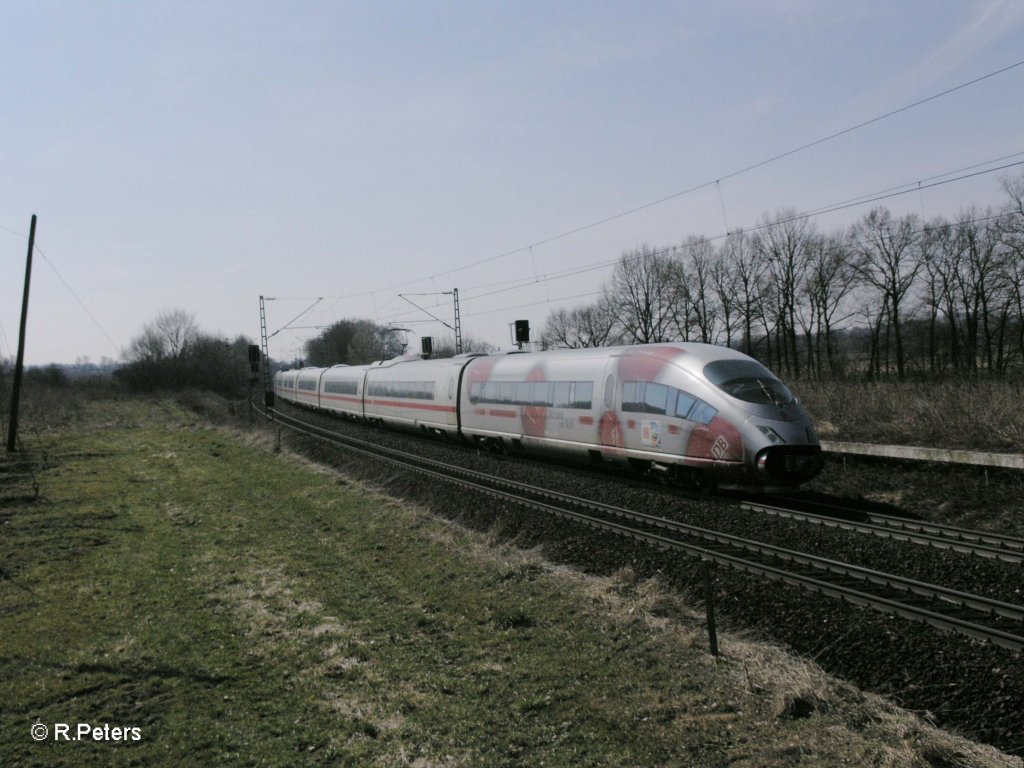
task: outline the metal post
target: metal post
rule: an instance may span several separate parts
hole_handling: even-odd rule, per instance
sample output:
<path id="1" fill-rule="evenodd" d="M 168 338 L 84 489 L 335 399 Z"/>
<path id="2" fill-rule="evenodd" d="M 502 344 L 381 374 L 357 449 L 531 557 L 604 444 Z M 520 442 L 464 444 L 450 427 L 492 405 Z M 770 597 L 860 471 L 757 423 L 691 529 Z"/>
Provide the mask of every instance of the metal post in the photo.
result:
<path id="1" fill-rule="evenodd" d="M 269 371 L 269 364 L 268 341 L 266 320 L 265 299 L 262 294 L 259 298 L 260 323 L 261 337 L 260 346 L 263 365 L 262 376 L 264 391 L 270 390 Z"/>
<path id="2" fill-rule="evenodd" d="M 454 301 L 454 328 L 455 338 L 456 354 L 462 354 L 463 348 L 461 322 L 458 289 L 457 287 L 453 289 Z"/>
<path id="3" fill-rule="evenodd" d="M 714 592 L 712 583 L 711 562 L 705 559 L 702 563 L 707 623 L 710 649 L 711 654 L 716 657 L 719 655 L 714 609 Z"/>
<path id="4" fill-rule="evenodd" d="M 270 376 L 270 365 L 266 319 L 265 299 L 262 294 L 259 299 L 261 334 L 261 340 L 260 344 L 261 354 L 263 393 L 266 418 L 273 421 L 273 408 L 274 402 L 271 377 Z"/>
<path id="5" fill-rule="evenodd" d="M 31 220 L 21 316 L 19 336 L 19 342 L 14 375 L 7 445 L 7 452 L 11 453 L 15 452 L 16 448 L 20 394 L 24 363 L 24 353 L 31 272 L 37 217 L 33 214 Z"/>

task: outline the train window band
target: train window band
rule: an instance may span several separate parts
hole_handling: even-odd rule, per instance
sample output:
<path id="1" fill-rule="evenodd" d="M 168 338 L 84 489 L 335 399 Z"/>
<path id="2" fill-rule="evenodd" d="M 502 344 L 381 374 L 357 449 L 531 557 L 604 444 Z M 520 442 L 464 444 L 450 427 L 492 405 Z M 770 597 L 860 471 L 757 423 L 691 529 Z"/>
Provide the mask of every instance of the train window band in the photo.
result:
<path id="1" fill-rule="evenodd" d="M 329 394 L 358 395 L 358 382 L 354 381 L 327 381 L 324 385 L 324 392 Z"/>
<path id="2" fill-rule="evenodd" d="M 299 380 L 298 385 L 298 390 L 311 391 L 316 392 L 316 380 Z"/>
<path id="3" fill-rule="evenodd" d="M 712 421 L 718 412 L 713 406 L 681 390 L 658 383 L 637 381 L 623 383 L 622 411 L 627 412 L 673 416 L 706 425 Z"/>
<path id="4" fill-rule="evenodd" d="M 424 400 L 435 400 L 435 383 L 431 381 L 408 382 L 394 381 L 378 381 L 368 383 L 367 394 L 371 397 L 383 397 Z"/>
<path id="5" fill-rule="evenodd" d="M 783 406 L 795 403 L 795 398 L 785 385 L 781 382 L 766 368 L 754 360 L 737 360 L 730 359 L 711 362 L 704 367 L 704 375 L 712 384 L 733 397 L 754 404 Z"/>
<path id="6" fill-rule="evenodd" d="M 471 383 L 469 394 L 471 404 L 494 404 L 588 410 L 592 408 L 594 383 L 587 381 L 525 382 L 501 382 L 490 381 Z"/>

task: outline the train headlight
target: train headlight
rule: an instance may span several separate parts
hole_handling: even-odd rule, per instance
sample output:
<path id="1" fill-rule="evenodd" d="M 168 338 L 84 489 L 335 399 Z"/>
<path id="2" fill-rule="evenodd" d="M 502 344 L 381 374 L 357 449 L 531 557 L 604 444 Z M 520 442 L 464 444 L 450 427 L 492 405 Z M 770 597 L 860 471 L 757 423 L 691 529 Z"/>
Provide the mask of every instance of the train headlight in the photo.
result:
<path id="1" fill-rule="evenodd" d="M 763 434 L 774 444 L 782 444 L 786 442 L 773 428 L 763 425 L 758 425 L 759 431 Z"/>

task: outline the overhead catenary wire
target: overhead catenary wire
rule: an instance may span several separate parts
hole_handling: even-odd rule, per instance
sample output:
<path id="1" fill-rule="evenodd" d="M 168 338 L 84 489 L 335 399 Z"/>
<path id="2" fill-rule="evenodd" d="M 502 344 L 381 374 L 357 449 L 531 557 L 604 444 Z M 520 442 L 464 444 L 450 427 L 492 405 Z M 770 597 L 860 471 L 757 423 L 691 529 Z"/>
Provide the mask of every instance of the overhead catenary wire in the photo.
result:
<path id="1" fill-rule="evenodd" d="M 108 340 L 118 355 L 121 355 L 121 349 L 91 311 L 89 309 L 71 286 L 65 279 L 56 267 L 36 243 L 36 251 L 50 268 L 96 327 L 100 330 L 101 334 Z"/>
<path id="2" fill-rule="evenodd" d="M 761 160 L 725 174 L 652 201 L 568 230 L 526 245 L 421 278 L 392 285 L 377 290 L 390 290 L 429 279 L 434 279 L 488 263 L 566 238 L 696 192 L 732 179 L 869 126 L 939 99 L 1020 67 L 1024 66 L 1024 59 L 1014 63 L 869 119 Z"/>
<path id="3" fill-rule="evenodd" d="M 705 243 L 722 240 L 737 232 L 754 233 L 771 227 L 806 219 L 884 200 L 959 181 L 1024 165 L 1024 160 L 966 174 L 961 172 L 1002 160 L 1023 155 L 1024 151 L 1001 157 L 987 163 L 978 163 L 929 177 L 934 180 L 927 184 L 912 182 L 852 198 L 816 209 L 766 221 L 732 231 L 699 238 L 691 243 L 684 243 L 681 247 L 691 247 Z M 473 288 L 464 289 L 466 294 L 464 302 L 468 303 L 532 286 L 539 282 L 545 284 L 614 266 L 621 260 L 621 256 L 614 259 L 536 277 L 519 278 L 507 287 L 499 288 L 480 294 L 472 294 Z M 548 303 L 571 300 L 579 297 L 573 296 L 544 301 L 537 301 L 499 309 L 466 313 L 465 317 L 475 317 L 516 309 L 522 309 Z M 645 255 L 666 255 L 679 248 L 679 244 L 639 254 L 635 258 Z M 392 322 L 405 322 L 401 315 L 389 316 Z M 999 216 L 987 216 L 972 220 L 976 222 L 989 220 Z M 599 295 L 602 291 L 595 291 L 581 296 Z M 918 233 L 929 231 L 930 227 L 924 226 Z M 477 287 L 487 287 L 503 284 L 496 283 Z M 958 173 L 962 175 L 945 178 Z"/>
<path id="4" fill-rule="evenodd" d="M 438 278 L 527 251 L 533 256 L 533 248 L 568 237 L 714 185 L 717 189 L 727 232 L 711 237 L 700 238 L 697 243 L 729 237 L 729 228 L 721 182 L 744 174 L 916 108 L 1023 66 L 1024 59 L 1009 65 L 837 131 L 707 181 L 653 201 L 517 248 L 424 277 L 372 290 L 334 297 L 339 300 L 356 298 L 400 287 Z M 544 286 L 546 300 L 482 312 L 466 313 L 465 318 L 565 301 L 588 296 L 600 295 L 601 291 L 593 291 L 573 297 L 562 297 L 551 300 L 548 291 L 549 282 L 606 268 L 618 262 L 619 257 L 596 264 L 567 270 L 560 274 L 538 276 L 534 265 L 534 280 L 518 280 L 508 287 L 473 296 L 471 288 L 467 289 L 464 301 L 469 302 L 539 284 Z M 897 187 L 809 211 L 774 223 L 782 223 L 825 214 L 898 196 L 914 190 Z M 1021 165 L 1021 163 L 1009 163 L 1002 166 L 939 181 L 944 177 L 959 171 L 951 171 L 917 181 L 914 188 L 920 196 L 922 190 Z M 375 309 L 376 320 L 385 322 L 399 315 L 383 315 Z M 745 229 L 751 233 L 772 223 L 763 223 Z M 1024 153 L 1015 153 L 998 159 L 1007 159 Z M 966 170 L 986 164 L 981 163 L 960 170 Z"/>
<path id="5" fill-rule="evenodd" d="M 34 249 L 53 272 L 59 281 L 70 294 L 91 321 L 112 346 L 118 356 L 123 351 L 77 293 L 71 286 L 37 242 L 34 245 Z M 27 240 L 27 236 L 22 232 L 0 225 L 0 229 L 21 239 Z"/>
<path id="6" fill-rule="evenodd" d="M 674 193 L 516 248 L 428 275 L 373 289 L 344 295 L 324 297 L 331 299 L 350 299 L 359 298 L 439 278 L 528 251 L 534 248 L 563 239 L 716 185 L 720 186 L 723 181 L 735 178 L 797 154 L 924 105 L 1024 66 L 1024 58 L 1006 66 L 958 84 L 928 96 L 784 151 Z"/>
<path id="7" fill-rule="evenodd" d="M 290 328 L 291 324 L 298 320 L 310 311 L 325 298 L 319 296 L 311 305 L 287 322 L 280 328 L 276 330 L 267 337 L 269 339 L 274 337 L 282 331 Z M 269 297 L 265 300 L 270 301 L 279 300 L 273 297 Z"/>

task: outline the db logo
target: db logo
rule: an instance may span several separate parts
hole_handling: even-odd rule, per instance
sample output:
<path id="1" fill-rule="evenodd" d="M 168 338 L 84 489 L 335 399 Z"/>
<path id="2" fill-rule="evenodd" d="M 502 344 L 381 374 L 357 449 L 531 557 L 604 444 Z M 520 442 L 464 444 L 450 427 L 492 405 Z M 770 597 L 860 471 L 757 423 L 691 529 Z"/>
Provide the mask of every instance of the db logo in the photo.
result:
<path id="1" fill-rule="evenodd" d="M 723 436 L 719 435 L 710 449 L 711 456 L 715 459 L 722 460 L 726 455 L 729 448 L 729 443 Z"/>

